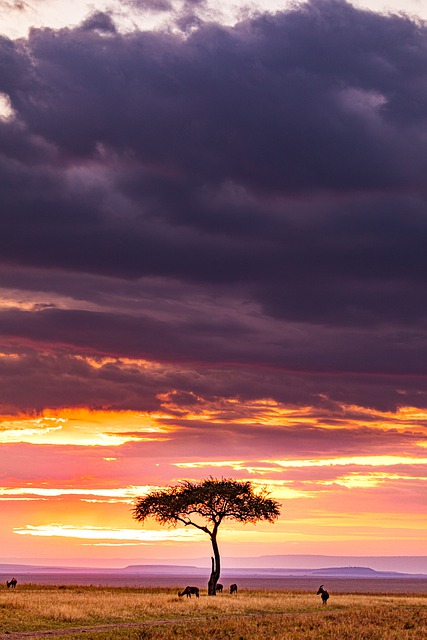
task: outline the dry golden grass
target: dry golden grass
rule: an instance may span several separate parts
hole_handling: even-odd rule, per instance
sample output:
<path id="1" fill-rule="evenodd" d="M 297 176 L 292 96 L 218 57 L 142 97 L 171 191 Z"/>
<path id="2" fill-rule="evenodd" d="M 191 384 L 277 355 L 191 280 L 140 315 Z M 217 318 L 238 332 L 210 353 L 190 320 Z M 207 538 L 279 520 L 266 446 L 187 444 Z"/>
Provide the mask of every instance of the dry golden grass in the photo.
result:
<path id="1" fill-rule="evenodd" d="M 51 587 L 24 585 L 14 591 L 0 590 L 0 638 L 12 638 L 15 632 L 35 632 L 25 640 L 40 639 L 40 631 L 56 631 L 55 640 L 67 639 L 106 640 L 113 637 L 117 640 L 192 640 L 214 638 L 220 640 L 427 640 L 427 596 L 368 595 L 348 595 L 332 594 L 328 606 L 323 608 L 319 596 L 305 592 L 265 591 L 241 591 L 236 597 L 225 594 L 210 599 L 203 593 L 200 598 L 180 599 L 175 589 L 138 589 L 83 587 Z"/>

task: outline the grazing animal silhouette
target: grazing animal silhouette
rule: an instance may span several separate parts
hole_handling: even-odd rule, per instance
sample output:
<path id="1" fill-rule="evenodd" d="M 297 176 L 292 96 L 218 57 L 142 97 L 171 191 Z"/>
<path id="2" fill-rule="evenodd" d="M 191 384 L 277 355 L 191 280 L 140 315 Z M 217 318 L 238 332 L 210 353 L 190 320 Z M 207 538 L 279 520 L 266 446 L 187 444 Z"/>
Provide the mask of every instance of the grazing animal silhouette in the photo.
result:
<path id="1" fill-rule="evenodd" d="M 17 580 L 14 578 L 13 577 L 10 581 L 6 581 L 7 588 L 8 588 L 12 587 L 13 589 L 15 588 L 17 584 Z"/>
<path id="2" fill-rule="evenodd" d="M 237 584 L 234 583 L 230 585 L 230 594 L 236 593 L 237 595 Z"/>
<path id="3" fill-rule="evenodd" d="M 217 583 L 216 587 L 216 591 L 222 593 L 223 591 L 223 584 L 219 583 Z"/>
<path id="4" fill-rule="evenodd" d="M 324 605 L 326 605 L 329 598 L 329 593 L 325 590 L 323 589 L 323 585 L 321 585 L 318 590 L 316 595 L 321 595 L 322 603 Z"/>
<path id="5" fill-rule="evenodd" d="M 186 598 L 191 598 L 192 594 L 196 595 L 196 598 L 199 598 L 199 588 L 197 587 L 192 586 L 188 586 L 180 593 L 177 594 L 181 597 L 185 595 L 188 597 Z"/>

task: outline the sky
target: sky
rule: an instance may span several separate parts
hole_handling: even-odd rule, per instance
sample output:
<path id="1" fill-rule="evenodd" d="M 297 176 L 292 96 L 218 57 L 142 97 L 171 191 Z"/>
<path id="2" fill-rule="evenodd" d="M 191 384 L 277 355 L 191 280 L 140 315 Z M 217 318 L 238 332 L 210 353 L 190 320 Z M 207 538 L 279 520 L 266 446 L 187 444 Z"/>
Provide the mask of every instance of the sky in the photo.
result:
<path id="1" fill-rule="evenodd" d="M 427 515 L 427 189 L 427 11 L 425 2 L 315 0 L 305 3 L 214 3 L 202 0 L 130 0 L 121 3 L 50 0 L 0 0 L 0 455 L 1 561 L 82 563 L 210 557 L 209 539 L 196 529 L 168 529 L 149 521 L 142 526 L 132 519 L 132 501 L 154 489 L 211 476 L 249 480 L 281 503 L 281 517 L 273 524 L 222 524 L 219 541 L 223 556 L 248 557 L 272 554 L 379 555 L 425 555 Z"/>

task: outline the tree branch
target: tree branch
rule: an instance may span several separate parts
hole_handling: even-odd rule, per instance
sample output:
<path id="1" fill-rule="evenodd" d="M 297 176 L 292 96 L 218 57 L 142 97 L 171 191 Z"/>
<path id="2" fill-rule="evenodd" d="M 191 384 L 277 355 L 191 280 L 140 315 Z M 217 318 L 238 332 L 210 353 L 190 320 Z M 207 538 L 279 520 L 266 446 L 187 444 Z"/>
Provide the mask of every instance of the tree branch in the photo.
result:
<path id="1" fill-rule="evenodd" d="M 205 526 L 197 525 L 199 524 L 192 522 L 194 521 L 184 519 L 184 518 L 178 516 L 177 515 L 176 520 L 181 522 L 186 526 L 192 526 L 212 536 L 212 532 Z"/>

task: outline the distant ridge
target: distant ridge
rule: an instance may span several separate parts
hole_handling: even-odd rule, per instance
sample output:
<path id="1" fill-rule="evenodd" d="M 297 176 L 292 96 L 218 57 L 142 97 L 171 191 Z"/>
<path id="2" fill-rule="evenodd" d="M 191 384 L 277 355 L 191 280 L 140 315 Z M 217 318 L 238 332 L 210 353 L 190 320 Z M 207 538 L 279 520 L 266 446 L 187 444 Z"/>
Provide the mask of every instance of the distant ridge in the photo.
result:
<path id="1" fill-rule="evenodd" d="M 55 573 L 71 573 L 75 574 L 82 573 L 105 574 L 135 574 L 147 573 L 153 575 L 170 575 L 186 573 L 194 573 L 198 575 L 206 571 L 206 570 L 199 567 L 188 565 L 168 565 L 164 564 L 130 565 L 126 567 L 118 568 L 79 566 L 51 566 L 35 565 L 13 564 L 0 564 L 0 573 L 32 573 L 36 574 Z"/>
<path id="2" fill-rule="evenodd" d="M 354 566 L 355 567 L 330 567 L 315 569 L 279 568 L 226 568 L 222 570 L 223 577 L 232 576 L 245 576 L 254 575 L 268 577 L 317 577 L 324 576 L 333 577 L 388 578 L 423 578 L 427 579 L 427 574 L 413 574 L 390 571 L 377 571 L 371 568 Z M 165 573 L 169 573 L 168 569 L 174 570 L 173 573 L 184 573 L 190 570 L 197 575 L 205 575 L 207 569 L 203 569 L 196 567 L 169 567 L 161 566 Z M 122 571 L 126 573 L 154 573 L 156 572 L 153 566 L 145 565 L 136 565 L 125 567 Z"/>
<path id="3" fill-rule="evenodd" d="M 333 567 L 331 568 L 327 568 L 317 569 L 310 571 L 310 575 L 317 576 L 347 577 L 374 578 L 393 578 L 418 577 L 427 579 L 427 575 L 419 574 L 412 574 L 388 571 L 376 571 L 368 567 Z"/>
<path id="4" fill-rule="evenodd" d="M 416 574 L 427 574 L 427 556 L 344 556 L 288 554 L 278 555 L 265 555 L 257 557 L 225 558 L 223 562 L 224 566 L 243 567 L 267 567 L 305 569 L 315 570 L 313 569 L 348 567 L 368 567 L 376 571 L 394 572 Z M 197 564 L 197 560 L 193 559 L 191 564 Z"/>
<path id="5" fill-rule="evenodd" d="M 223 571 L 248 571 L 259 573 L 267 572 L 273 575 L 278 571 L 286 575 L 301 575 L 318 570 L 330 572 L 339 575 L 348 571 L 363 570 L 394 574 L 408 574 L 414 577 L 427 575 L 427 556 L 346 556 L 277 554 L 254 557 L 231 557 L 223 556 L 222 561 Z M 92 559 L 36 558 L 26 559 L 14 558 L 9 560 L 3 557 L 3 563 L 0 563 L 0 573 L 17 572 L 41 572 L 46 573 L 62 571 L 75 573 L 92 571 L 98 573 L 106 572 L 111 573 L 127 571 L 131 573 L 144 572 L 148 573 L 171 574 L 186 572 L 190 573 L 210 570 L 210 557 L 204 557 L 159 559 L 151 558 L 119 559 Z"/>
<path id="6" fill-rule="evenodd" d="M 120 568 L 75 567 L 26 565 L 22 564 L 0 564 L 0 574 L 10 575 L 39 574 L 72 574 L 150 576 L 206 576 L 206 568 L 189 565 L 146 564 L 130 565 Z M 417 574 L 392 571 L 378 571 L 369 567 L 355 566 L 347 566 L 345 567 L 324 567 L 312 569 L 308 568 L 246 567 L 235 567 L 225 568 L 221 571 L 223 576 L 246 577 L 251 576 L 279 578 L 284 577 L 309 577 L 318 578 L 322 577 L 365 578 L 414 578 L 427 579 L 427 574 Z"/>

